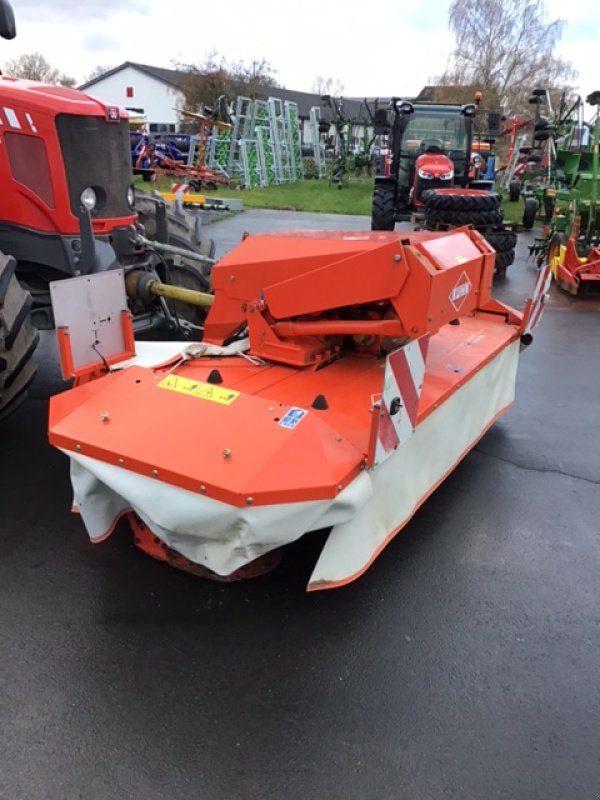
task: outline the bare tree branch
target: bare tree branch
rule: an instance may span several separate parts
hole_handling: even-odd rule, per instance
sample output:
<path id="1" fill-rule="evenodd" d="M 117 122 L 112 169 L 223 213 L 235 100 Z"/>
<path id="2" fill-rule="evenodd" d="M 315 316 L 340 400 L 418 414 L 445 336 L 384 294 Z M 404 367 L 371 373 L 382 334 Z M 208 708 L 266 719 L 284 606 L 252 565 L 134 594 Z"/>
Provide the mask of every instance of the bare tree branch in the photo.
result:
<path id="1" fill-rule="evenodd" d="M 56 68 L 52 67 L 43 55 L 38 52 L 28 54 L 24 54 L 18 58 L 7 62 L 5 69 L 6 73 L 14 77 L 32 80 L 50 84 L 57 84 L 65 86 L 72 87 L 76 85 L 75 79 L 66 75 Z"/>
<path id="2" fill-rule="evenodd" d="M 439 83 L 460 83 L 479 86 L 486 98 L 488 106 L 496 105 L 510 115 L 525 111 L 531 90 L 539 86 L 545 88 L 571 88 L 565 85 L 577 75 L 570 63 L 557 57 L 554 52 L 566 23 L 559 19 L 548 21 L 545 0 L 452 0 L 449 11 L 449 26 L 455 36 L 456 46 L 444 75 L 439 79 Z"/>
<path id="3" fill-rule="evenodd" d="M 185 98 L 185 105 L 188 110 L 201 111 L 207 105 L 212 106 L 220 96 L 227 96 L 232 99 L 238 96 L 261 97 L 271 89 L 277 86 L 274 68 L 265 60 L 254 60 L 250 66 L 240 62 L 229 62 L 213 50 L 205 58 L 203 62 L 194 64 L 174 63 L 175 68 L 184 73 L 182 88 Z"/>

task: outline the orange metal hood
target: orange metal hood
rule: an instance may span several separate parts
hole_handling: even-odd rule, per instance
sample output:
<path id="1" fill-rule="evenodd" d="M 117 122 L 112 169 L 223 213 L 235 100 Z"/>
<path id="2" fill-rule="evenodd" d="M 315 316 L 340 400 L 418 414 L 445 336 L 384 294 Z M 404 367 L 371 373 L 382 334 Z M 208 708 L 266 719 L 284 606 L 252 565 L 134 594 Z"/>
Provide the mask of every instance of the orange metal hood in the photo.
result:
<path id="1" fill-rule="evenodd" d="M 293 406 L 264 397 L 245 393 L 241 386 L 213 387 L 194 377 L 194 368 L 179 370 L 177 375 L 139 367 L 132 367 L 52 398 L 50 406 L 50 442 L 59 448 L 85 455 L 236 506 L 334 498 L 360 471 L 364 461 L 364 452 L 338 433 L 317 409 L 302 409 L 301 419 L 291 428 L 284 427 L 285 415 Z M 264 380 L 269 383 L 296 374 L 283 368 L 265 368 L 262 373 L 272 373 Z M 220 400 L 206 399 L 211 390 Z M 228 392 L 236 397 L 230 402 Z M 245 367 L 239 366 L 241 377 Z"/>

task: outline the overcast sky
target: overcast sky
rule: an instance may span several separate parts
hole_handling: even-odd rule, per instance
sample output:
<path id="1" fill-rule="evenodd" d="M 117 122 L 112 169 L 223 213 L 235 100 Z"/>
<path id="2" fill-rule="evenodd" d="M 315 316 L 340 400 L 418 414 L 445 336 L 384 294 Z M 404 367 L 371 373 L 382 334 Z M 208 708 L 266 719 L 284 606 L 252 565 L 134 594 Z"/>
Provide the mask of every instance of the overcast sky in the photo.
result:
<path id="1" fill-rule="evenodd" d="M 212 49 L 228 59 L 250 63 L 265 58 L 273 66 L 279 83 L 289 89 L 311 91 L 317 75 L 340 81 L 347 96 L 415 95 L 432 76 L 442 73 L 453 42 L 447 30 L 448 0 L 380 0 L 376 2 L 305 0 L 292 3 L 287 0 L 180 0 L 12 0 L 17 20 L 17 38 L 9 42 L 0 40 L 0 63 L 38 49 L 52 65 L 81 81 L 97 64 L 115 66 L 127 60 L 170 67 L 173 59 L 186 63 L 200 62 Z M 598 0 L 546 0 L 551 16 L 566 18 L 567 24 L 558 53 L 571 60 L 580 74 L 578 85 L 583 96 L 600 87 L 597 43 L 600 36 Z"/>

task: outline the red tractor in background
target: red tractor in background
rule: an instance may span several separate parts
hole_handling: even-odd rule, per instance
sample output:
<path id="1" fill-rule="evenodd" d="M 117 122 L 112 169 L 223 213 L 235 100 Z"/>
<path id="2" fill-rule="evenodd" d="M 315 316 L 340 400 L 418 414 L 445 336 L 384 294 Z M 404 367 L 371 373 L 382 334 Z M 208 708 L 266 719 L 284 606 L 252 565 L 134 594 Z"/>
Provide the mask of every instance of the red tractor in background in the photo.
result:
<path id="1" fill-rule="evenodd" d="M 372 230 L 393 230 L 397 221 L 409 221 L 413 214 L 424 209 L 424 194 L 427 190 L 469 186 L 482 189 L 491 189 L 494 183 L 477 181 L 472 173 L 472 159 L 474 132 L 473 120 L 476 110 L 476 102 L 463 105 L 424 103 L 416 104 L 392 97 L 391 105 L 392 121 L 389 110 L 379 108 L 374 115 L 376 133 L 390 135 L 390 155 L 385 159 L 381 173 L 376 176 L 372 207 Z"/>
<path id="2" fill-rule="evenodd" d="M 179 283 L 205 292 L 209 285 L 206 267 L 214 254 L 214 243 L 201 238 L 200 229 L 189 215 L 170 212 L 163 202 L 134 191 L 131 165 L 128 116 L 120 107 L 106 105 L 74 89 L 0 76 L 0 117 L 2 137 L 0 152 L 0 340 L 0 418 L 15 408 L 24 397 L 36 370 L 32 358 L 38 339 L 38 331 L 54 327 L 49 287 L 50 281 L 122 267 L 126 274 L 134 270 L 141 276 L 139 296 L 129 301 L 136 333 L 192 338 L 203 317 L 198 311 L 176 307 L 142 290 L 149 278 L 165 283 Z M 13 10 L 7 0 L 0 0 L 0 36 L 10 39 L 16 34 Z"/>
<path id="3" fill-rule="evenodd" d="M 371 225 L 372 230 L 393 230 L 397 221 L 414 221 L 431 230 L 445 230 L 464 225 L 472 225 L 483 234 L 496 251 L 496 274 L 503 275 L 515 256 L 516 233 L 504 224 L 500 196 L 493 192 L 494 182 L 491 144 L 499 128 L 500 114 L 489 112 L 485 134 L 475 133 L 475 114 L 482 95 L 478 92 L 473 103 L 458 105 L 427 103 L 415 104 L 392 97 L 391 107 L 393 118 L 390 123 L 390 111 L 382 108 L 374 113 L 375 133 L 390 135 L 391 152 L 381 173 L 376 177 L 373 197 Z"/>

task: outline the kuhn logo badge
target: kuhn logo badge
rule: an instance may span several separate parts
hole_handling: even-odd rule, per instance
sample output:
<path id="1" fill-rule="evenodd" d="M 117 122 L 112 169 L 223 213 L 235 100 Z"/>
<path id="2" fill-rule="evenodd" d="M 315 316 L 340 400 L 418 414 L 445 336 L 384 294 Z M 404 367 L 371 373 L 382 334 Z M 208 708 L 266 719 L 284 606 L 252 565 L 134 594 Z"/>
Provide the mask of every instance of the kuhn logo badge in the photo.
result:
<path id="1" fill-rule="evenodd" d="M 472 285 L 466 272 L 463 271 L 460 277 L 449 295 L 449 300 L 456 311 L 460 310 L 471 290 Z"/>
<path id="2" fill-rule="evenodd" d="M 106 109 L 106 120 L 109 122 L 120 122 L 120 112 L 119 107 L 115 106 L 108 106 Z"/>

